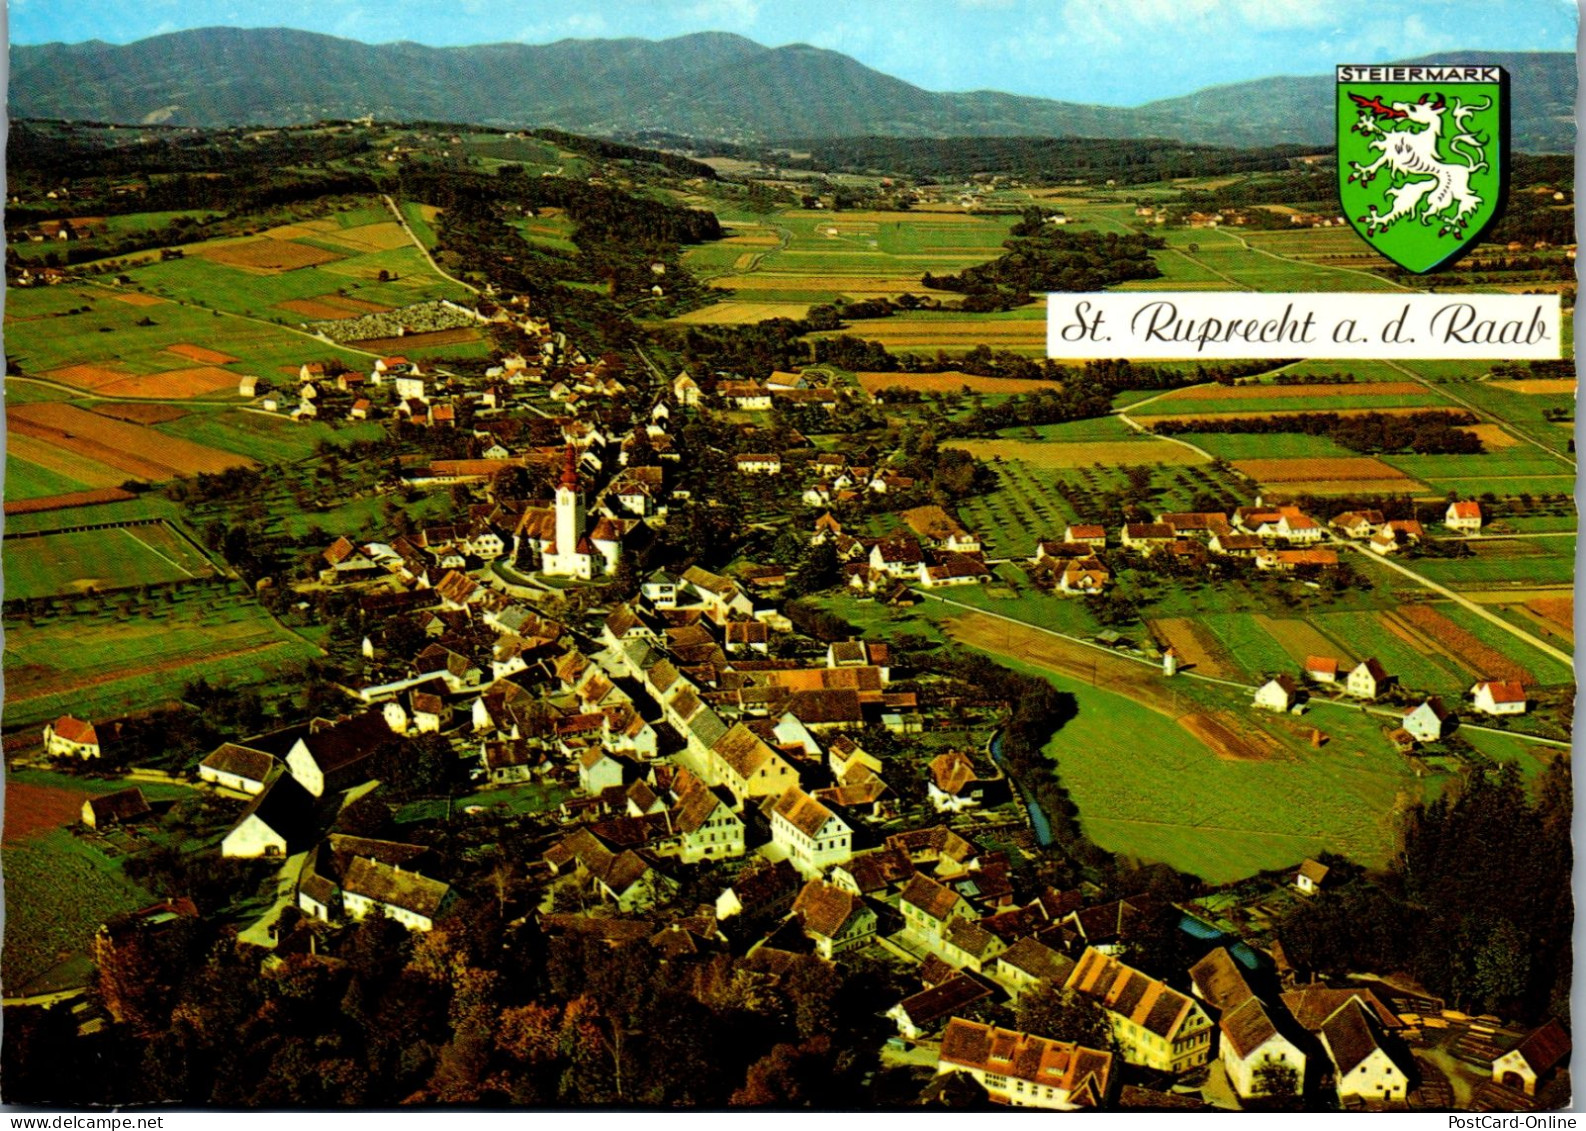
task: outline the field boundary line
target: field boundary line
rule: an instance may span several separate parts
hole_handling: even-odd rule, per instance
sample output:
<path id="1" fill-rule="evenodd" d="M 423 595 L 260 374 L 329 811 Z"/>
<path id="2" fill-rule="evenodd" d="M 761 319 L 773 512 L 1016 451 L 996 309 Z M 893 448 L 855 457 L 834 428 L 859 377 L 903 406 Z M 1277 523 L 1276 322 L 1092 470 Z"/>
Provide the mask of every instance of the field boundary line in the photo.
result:
<path id="1" fill-rule="evenodd" d="M 454 277 L 439 268 L 429 251 L 413 231 L 400 208 L 389 194 L 382 194 L 383 199 L 412 243 L 423 255 L 433 271 L 443 278 L 477 295 L 481 293 L 479 288 Z"/>
<path id="2" fill-rule="evenodd" d="M 196 579 L 198 575 L 194 574 L 184 566 L 159 551 L 151 545 L 139 538 L 128 527 L 120 527 L 121 531 L 138 544 L 152 554 L 176 568 L 180 570 L 190 578 Z"/>

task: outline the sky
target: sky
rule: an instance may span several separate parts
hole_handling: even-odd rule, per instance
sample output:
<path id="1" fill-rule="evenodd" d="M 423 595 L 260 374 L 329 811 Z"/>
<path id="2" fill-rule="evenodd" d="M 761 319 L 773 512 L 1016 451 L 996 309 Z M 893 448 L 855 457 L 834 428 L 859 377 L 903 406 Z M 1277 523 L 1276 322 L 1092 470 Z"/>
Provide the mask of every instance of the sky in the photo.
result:
<path id="1" fill-rule="evenodd" d="M 1458 49 L 1501 51 L 1574 50 L 1579 12 L 1572 0 L 832 0 L 343 0 L 8 0 L 9 34 L 18 45 L 100 39 L 117 44 L 197 26 L 291 27 L 375 43 L 409 40 L 440 47 L 497 42 L 549 43 L 564 38 L 664 38 L 701 31 L 732 31 L 769 46 L 804 42 L 842 52 L 877 70 L 936 91 L 994 90 L 1081 102 L 1129 106 L 1221 84 L 1271 76 L 1329 73 L 1334 64 L 1383 62 Z"/>

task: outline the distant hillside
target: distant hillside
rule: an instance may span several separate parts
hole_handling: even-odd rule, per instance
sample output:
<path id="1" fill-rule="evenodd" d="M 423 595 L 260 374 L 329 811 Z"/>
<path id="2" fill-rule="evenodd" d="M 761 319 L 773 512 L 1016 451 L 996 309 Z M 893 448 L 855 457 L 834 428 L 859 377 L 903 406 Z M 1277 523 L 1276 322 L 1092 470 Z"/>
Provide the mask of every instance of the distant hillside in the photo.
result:
<path id="1" fill-rule="evenodd" d="M 330 118 L 470 122 L 498 126 L 542 126 L 604 136 L 655 130 L 732 142 L 863 135 L 909 137 L 992 136 L 1166 137 L 1201 144 L 1253 146 L 1286 143 L 1325 145 L 1332 141 L 1331 76 L 1262 79 L 1132 108 L 1085 105 L 992 92 L 929 92 L 865 66 L 844 54 L 803 45 L 768 48 L 734 34 L 702 33 L 666 40 L 565 40 L 547 45 L 501 44 L 439 49 L 410 43 L 375 45 L 295 30 L 208 28 L 157 36 L 120 47 L 99 42 L 12 47 L 9 109 L 14 117 L 211 126 L 296 124 Z M 1438 59 L 1496 61 L 1512 69 L 1515 147 L 1535 153 L 1573 150 L 1574 59 L 1567 53 L 1479 55 L 1458 52 Z"/>

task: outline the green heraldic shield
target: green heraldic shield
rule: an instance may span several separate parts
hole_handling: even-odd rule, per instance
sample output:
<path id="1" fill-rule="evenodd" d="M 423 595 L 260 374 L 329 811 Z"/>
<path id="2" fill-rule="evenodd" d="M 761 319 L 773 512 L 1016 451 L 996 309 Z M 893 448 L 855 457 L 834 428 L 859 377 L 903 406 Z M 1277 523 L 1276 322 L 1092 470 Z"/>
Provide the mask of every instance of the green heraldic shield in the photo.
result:
<path id="1" fill-rule="evenodd" d="M 1381 254 L 1410 271 L 1424 274 L 1446 263 L 1474 243 L 1500 210 L 1506 182 L 1506 82 L 1502 69 L 1494 66 L 1417 64 L 1337 67 L 1337 157 L 1340 199 L 1346 219 Z"/>

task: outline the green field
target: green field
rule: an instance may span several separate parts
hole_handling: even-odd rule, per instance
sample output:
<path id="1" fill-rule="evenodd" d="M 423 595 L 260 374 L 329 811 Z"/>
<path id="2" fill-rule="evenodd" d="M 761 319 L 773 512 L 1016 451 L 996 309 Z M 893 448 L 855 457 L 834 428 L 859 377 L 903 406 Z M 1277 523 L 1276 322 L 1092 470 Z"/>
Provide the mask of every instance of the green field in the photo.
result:
<path id="1" fill-rule="evenodd" d="M 1173 437 L 1201 447 L 1215 457 L 1230 461 L 1249 459 L 1284 458 L 1346 458 L 1360 455 L 1324 436 L 1313 436 L 1300 433 L 1181 433 Z"/>
<path id="2" fill-rule="evenodd" d="M 1130 415 L 1143 419 L 1151 416 L 1168 415 L 1205 416 L 1228 415 L 1252 416 L 1275 412 L 1332 412 L 1351 409 L 1377 410 L 1391 408 L 1445 408 L 1458 407 L 1430 390 L 1381 395 L 1349 391 L 1337 394 L 1328 393 L 1325 389 L 1313 396 L 1260 396 L 1196 397 L 1168 396 L 1132 410 Z"/>
<path id="3" fill-rule="evenodd" d="M 89 973 L 86 948 L 95 931 L 110 915 L 150 905 L 155 897 L 123 876 L 118 866 L 62 828 L 19 843 L 6 843 L 3 853 L 6 909 L 3 951 L 0 955 L 0 977 L 8 997 L 83 985 Z"/>
<path id="4" fill-rule="evenodd" d="M 4 494 L 6 499 L 19 500 L 61 494 L 85 489 L 87 484 L 31 463 L 7 453 L 5 464 Z"/>
<path id="5" fill-rule="evenodd" d="M 181 592 L 170 605 L 159 595 L 139 604 L 134 595 L 84 599 L 70 604 L 71 614 L 38 618 L 35 624 L 6 619 L 4 661 L 7 683 L 3 722 L 7 728 L 34 725 L 68 712 L 90 718 L 111 717 L 168 703 L 185 685 L 201 676 L 213 682 L 238 680 L 253 682 L 284 676 L 296 682 L 304 662 L 319 651 L 280 626 L 248 596 L 218 594 L 209 587 Z"/>
<path id="6" fill-rule="evenodd" d="M 1419 573 L 1435 581 L 1450 585 L 1508 583 L 1522 587 L 1527 584 L 1552 584 L 1573 581 L 1576 539 L 1572 537 L 1549 537 L 1506 540 L 1492 539 L 1468 543 L 1476 553 L 1475 557 L 1454 559 L 1420 558 L 1406 564 Z"/>
<path id="7" fill-rule="evenodd" d="M 322 422 L 296 422 L 278 415 L 237 409 L 223 412 L 195 412 L 176 420 L 155 425 L 156 430 L 219 449 L 249 456 L 265 463 L 302 460 L 313 455 L 322 442 L 343 445 L 360 440 L 376 439 L 384 434 L 384 425 L 378 422 L 344 423 L 335 426 Z"/>
<path id="8" fill-rule="evenodd" d="M 225 369 L 280 381 L 283 367 L 336 357 L 352 368 L 362 368 L 367 358 L 273 325 L 218 314 L 198 306 L 169 302 L 151 306 L 135 306 L 116 300 L 114 289 L 75 285 L 52 288 L 12 289 L 7 295 L 5 330 L 7 358 L 12 369 L 37 378 L 65 365 L 116 363 L 131 374 L 148 374 L 197 367 L 200 363 L 166 351 L 173 344 L 199 345 L 239 358 Z M 246 284 L 267 281 L 196 259 L 174 261 L 143 269 L 182 278 L 198 300 L 220 308 L 229 300 L 246 309 Z M 46 311 L 62 292 L 71 292 L 81 313 L 50 317 Z M 320 280 L 313 294 L 335 289 L 335 284 Z M 234 389 L 210 395 L 215 398 L 236 401 Z M 216 271 L 226 272 L 238 278 L 210 279 Z M 9 381 L 8 392 L 22 384 Z"/>
<path id="9" fill-rule="evenodd" d="M 213 566 L 168 525 L 109 528 L 4 539 L 5 596 L 10 600 L 83 593 L 90 589 L 102 591 L 146 584 L 156 584 L 214 575 Z"/>
<path id="10" fill-rule="evenodd" d="M 1362 659 L 1376 656 L 1390 675 L 1396 676 L 1404 688 L 1451 697 L 1456 700 L 1472 685 L 1473 677 L 1465 668 L 1441 656 L 1426 655 L 1388 630 L 1373 613 L 1356 611 L 1318 613 L 1313 618 L 1318 627 L 1337 640 L 1346 641 Z"/>
<path id="11" fill-rule="evenodd" d="M 1160 861 L 1220 884 L 1266 869 L 1287 867 L 1321 851 L 1336 851 L 1370 866 L 1382 866 L 1397 850 L 1393 815 L 1404 805 L 1421 799 L 1423 788 L 1438 789 L 1437 778 L 1418 783 L 1379 732 L 1376 720 L 1339 710 L 1316 719 L 1333 740 L 1320 750 L 1307 748 L 1270 761 L 1223 760 L 1171 720 L 1124 697 L 1037 669 L 998 659 L 1009 666 L 1042 676 L 1075 698 L 1079 713 L 1059 730 L 1046 749 L 1077 808 L 1086 834 L 1105 849 L 1146 861 Z M 1241 695 L 1216 703 L 1229 711 L 1248 711 Z"/>
<path id="12" fill-rule="evenodd" d="M 158 518 L 173 522 L 180 519 L 179 509 L 161 494 L 150 492 L 126 501 L 98 505 L 75 513 L 54 511 L 7 515 L 5 521 L 6 534 L 54 530 L 68 524 L 67 519 L 104 524 L 132 521 L 149 518 Z"/>

